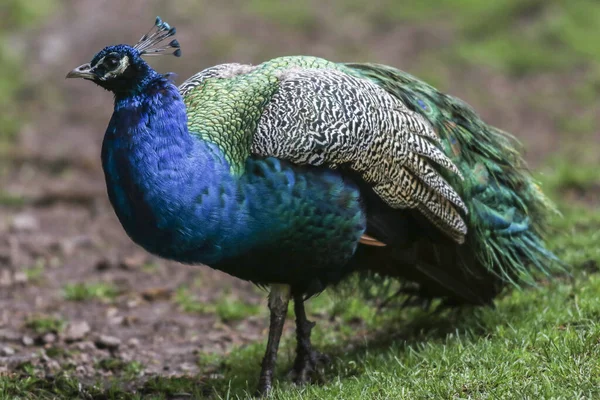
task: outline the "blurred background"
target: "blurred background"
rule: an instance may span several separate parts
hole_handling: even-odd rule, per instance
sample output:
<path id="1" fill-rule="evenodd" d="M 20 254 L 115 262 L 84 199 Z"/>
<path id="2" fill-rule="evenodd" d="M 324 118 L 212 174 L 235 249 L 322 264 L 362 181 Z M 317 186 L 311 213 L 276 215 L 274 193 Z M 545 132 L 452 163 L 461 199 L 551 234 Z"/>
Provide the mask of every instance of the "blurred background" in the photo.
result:
<path id="1" fill-rule="evenodd" d="M 266 324 L 263 291 L 212 270 L 172 264 L 151 257 L 131 243 L 116 220 L 106 196 L 99 155 L 103 133 L 112 112 L 112 95 L 87 82 L 63 79 L 68 71 L 92 58 L 103 46 L 124 42 L 132 45 L 149 29 L 157 15 L 177 27 L 183 58 L 154 58 L 149 61 L 159 72 L 175 71 L 178 83 L 205 67 L 227 62 L 256 63 L 281 55 L 315 55 L 335 61 L 376 62 L 398 67 L 471 104 L 486 121 L 514 134 L 523 144 L 526 158 L 549 193 L 568 216 L 567 206 L 598 212 L 600 190 L 600 3 L 596 0 L 374 0 L 288 1 L 266 0 L 177 1 L 17 0 L 3 0 L 0 9 L 0 351 L 7 361 L 0 370 L 16 370 L 26 362 L 35 370 L 53 372 L 68 364 L 81 376 L 102 376 L 116 373 L 109 361 L 103 365 L 97 360 L 117 360 L 131 373 L 179 374 L 206 371 L 197 354 L 222 354 L 237 346 L 263 341 Z M 368 311 L 350 300 L 340 306 L 325 295 L 309 303 L 309 310 L 320 322 L 332 324 L 333 330 L 366 328 Z M 592 253 L 600 224 L 576 228 L 560 222 L 566 230 L 588 229 L 590 243 L 573 243 Z M 58 350 L 43 362 L 29 354 L 35 346 Z"/>

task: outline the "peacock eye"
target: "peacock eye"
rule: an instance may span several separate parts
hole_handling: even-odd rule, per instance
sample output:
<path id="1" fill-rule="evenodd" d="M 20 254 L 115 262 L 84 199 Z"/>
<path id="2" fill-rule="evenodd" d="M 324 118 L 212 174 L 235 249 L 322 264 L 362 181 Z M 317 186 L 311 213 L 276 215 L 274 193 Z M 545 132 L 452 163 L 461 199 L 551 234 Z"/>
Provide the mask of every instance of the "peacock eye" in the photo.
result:
<path id="1" fill-rule="evenodd" d="M 119 60 L 116 58 L 113 57 L 105 59 L 104 63 L 107 67 L 112 68 L 116 67 L 119 63 Z"/>

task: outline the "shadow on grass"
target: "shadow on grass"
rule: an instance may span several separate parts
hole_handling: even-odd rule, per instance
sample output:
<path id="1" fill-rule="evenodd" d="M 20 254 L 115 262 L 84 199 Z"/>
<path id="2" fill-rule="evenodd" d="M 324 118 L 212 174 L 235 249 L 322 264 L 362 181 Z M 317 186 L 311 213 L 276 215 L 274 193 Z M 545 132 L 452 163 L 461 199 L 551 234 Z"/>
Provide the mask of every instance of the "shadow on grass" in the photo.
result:
<path id="1" fill-rule="evenodd" d="M 392 318 L 384 325 L 365 336 L 342 339 L 333 344 L 315 345 L 316 349 L 322 351 L 330 357 L 332 361 L 325 369 L 325 383 L 338 379 L 346 379 L 366 373 L 365 367 L 354 361 L 363 360 L 369 354 L 388 352 L 393 347 L 398 348 L 400 352 L 409 351 L 418 352 L 424 343 L 444 341 L 449 335 L 458 334 L 468 336 L 485 336 L 491 334 L 479 320 L 480 308 L 464 308 L 437 313 L 420 311 L 408 321 L 405 317 Z M 211 398 L 245 398 L 252 394 L 258 382 L 258 376 L 264 349 L 264 343 L 257 343 L 235 351 L 212 367 L 214 378 L 210 374 L 199 377 L 175 378 L 154 377 L 137 390 L 148 395 L 162 394 L 170 398 L 176 398 L 184 393 L 194 398 L 202 396 Z M 276 387 L 283 389 L 289 388 L 293 390 L 295 386 L 291 383 L 287 375 L 293 363 L 295 341 L 287 337 L 280 352 L 276 378 Z M 328 329 L 324 324 L 320 329 Z"/>

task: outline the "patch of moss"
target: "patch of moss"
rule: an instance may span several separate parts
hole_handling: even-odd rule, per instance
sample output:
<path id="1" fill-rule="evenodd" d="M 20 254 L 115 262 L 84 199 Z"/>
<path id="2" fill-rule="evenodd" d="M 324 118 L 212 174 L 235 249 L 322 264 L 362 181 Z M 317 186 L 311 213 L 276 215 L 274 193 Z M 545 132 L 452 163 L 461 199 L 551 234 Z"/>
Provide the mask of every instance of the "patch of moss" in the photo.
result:
<path id="1" fill-rule="evenodd" d="M 85 301 L 93 299 L 98 299 L 104 301 L 111 301 L 115 299 L 119 293 L 118 288 L 113 284 L 101 282 L 95 283 L 77 283 L 64 285 L 63 293 L 65 299 L 71 301 Z"/>
<path id="2" fill-rule="evenodd" d="M 60 317 L 48 315 L 34 315 L 29 317 L 26 321 L 25 326 L 33 331 L 38 335 L 42 335 L 48 333 L 58 333 L 62 331 L 66 325 L 66 321 Z"/>
<path id="3" fill-rule="evenodd" d="M 179 305 L 183 311 L 204 314 L 215 314 L 222 322 L 230 322 L 240 320 L 249 316 L 260 314 L 261 308 L 259 305 L 249 303 L 241 299 L 234 297 L 230 292 L 226 291 L 213 303 L 209 303 L 201 302 L 195 298 L 193 294 L 186 286 L 179 288 L 176 292 L 174 298 L 175 303 Z"/>

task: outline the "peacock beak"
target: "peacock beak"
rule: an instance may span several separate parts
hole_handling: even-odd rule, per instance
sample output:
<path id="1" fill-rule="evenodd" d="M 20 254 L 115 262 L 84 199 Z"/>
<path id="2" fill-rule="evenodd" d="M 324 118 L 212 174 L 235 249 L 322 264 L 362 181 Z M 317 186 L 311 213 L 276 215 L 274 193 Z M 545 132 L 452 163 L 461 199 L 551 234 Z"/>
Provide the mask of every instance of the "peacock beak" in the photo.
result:
<path id="1" fill-rule="evenodd" d="M 92 68 L 89 62 L 76 68 L 69 72 L 66 76 L 66 78 L 75 78 L 92 79 L 96 78 L 96 75 L 92 72 Z"/>

